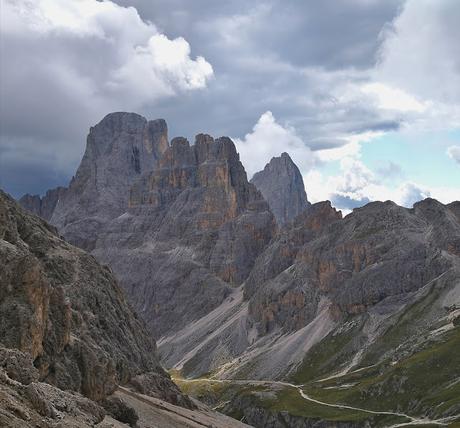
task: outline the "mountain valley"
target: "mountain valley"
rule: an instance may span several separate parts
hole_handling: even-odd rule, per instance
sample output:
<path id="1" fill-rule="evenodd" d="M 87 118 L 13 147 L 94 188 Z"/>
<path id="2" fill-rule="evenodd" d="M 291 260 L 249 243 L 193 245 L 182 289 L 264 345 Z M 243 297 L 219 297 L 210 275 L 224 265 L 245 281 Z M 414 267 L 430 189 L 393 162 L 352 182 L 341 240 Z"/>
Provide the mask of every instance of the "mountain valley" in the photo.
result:
<path id="1" fill-rule="evenodd" d="M 41 403 L 39 411 L 27 391 L 37 387 L 56 395 L 56 388 L 78 396 L 76 413 L 87 415 L 89 407 L 97 416 L 78 416 L 74 426 L 107 423 L 111 407 L 92 403 L 118 400 L 136 409 L 142 427 L 142 413 L 166 418 L 162 426 L 188 426 L 183 418 L 205 418 L 200 426 L 321 427 L 459 426 L 460 419 L 460 201 L 444 204 L 428 197 L 407 209 L 390 201 L 370 203 L 344 216 L 327 201 L 310 204 L 300 171 L 286 152 L 270 160 L 265 168 L 249 181 L 232 139 L 198 134 L 193 145 L 180 136 L 169 141 L 167 123 L 161 119 L 150 121 L 135 113 L 111 113 L 89 131 L 85 153 L 78 169 L 68 186 L 50 190 L 44 196 L 26 195 L 18 202 L 33 215 L 24 213 L 6 194 L 1 194 L 1 255 L 4 268 L 1 278 L 2 352 L 11 356 L 0 359 L 2 397 L 8 397 L 9 412 L 0 414 L 7 421 L 17 420 L 22 407 L 32 408 L 17 426 L 31 426 L 44 407 L 56 410 L 57 404 Z M 27 360 L 29 374 L 8 372 L 12 358 Z M 168 422 L 164 412 L 175 413 L 182 420 Z M 55 410 L 46 410 L 46 418 L 53 420 Z M 169 371 L 181 393 L 161 366 Z"/>

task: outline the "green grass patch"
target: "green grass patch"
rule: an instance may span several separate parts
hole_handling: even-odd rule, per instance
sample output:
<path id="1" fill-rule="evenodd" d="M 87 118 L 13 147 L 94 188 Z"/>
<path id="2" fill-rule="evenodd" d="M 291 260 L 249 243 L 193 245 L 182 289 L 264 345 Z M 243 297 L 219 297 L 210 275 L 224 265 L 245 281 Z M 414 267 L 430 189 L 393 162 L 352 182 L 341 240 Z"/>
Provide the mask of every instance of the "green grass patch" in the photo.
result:
<path id="1" fill-rule="evenodd" d="M 350 321 L 350 328 L 340 333 L 336 333 L 332 332 L 321 341 L 312 347 L 303 361 L 299 368 L 290 378 L 293 383 L 302 384 L 325 376 L 338 371 L 340 367 L 346 365 L 352 358 L 355 352 L 356 346 L 356 342 L 359 338 L 363 322 L 363 318 L 358 317 Z"/>
<path id="2" fill-rule="evenodd" d="M 380 338 L 373 344 L 369 348 L 360 363 L 360 366 L 366 366 L 374 364 L 380 361 L 382 356 L 396 349 L 402 344 L 415 338 L 418 332 L 414 326 L 425 324 L 423 320 L 439 296 L 439 291 L 433 287 L 431 291 L 425 298 L 421 299 L 413 304 L 399 316 Z"/>
<path id="3" fill-rule="evenodd" d="M 460 375 L 460 327 L 443 334 L 442 339 L 428 345 L 423 349 L 393 365 L 389 364 L 381 365 L 373 370 L 359 372 L 320 384 L 310 385 L 307 389 L 312 396 L 322 401 L 338 403 L 374 410 L 392 411 L 401 410 L 413 416 L 429 414 L 433 417 L 441 417 L 448 414 L 450 409 L 460 408 L 460 383 L 453 383 Z M 339 386 L 341 384 L 354 383 L 346 388 L 329 388 L 333 386 Z"/>

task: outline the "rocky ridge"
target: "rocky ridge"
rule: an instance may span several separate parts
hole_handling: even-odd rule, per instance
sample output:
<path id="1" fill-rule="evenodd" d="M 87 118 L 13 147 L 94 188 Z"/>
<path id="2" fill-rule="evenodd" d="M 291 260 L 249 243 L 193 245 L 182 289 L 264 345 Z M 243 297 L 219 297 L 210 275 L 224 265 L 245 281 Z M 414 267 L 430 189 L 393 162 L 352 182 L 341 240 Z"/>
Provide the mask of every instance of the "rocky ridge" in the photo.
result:
<path id="1" fill-rule="evenodd" d="M 51 218 L 58 202 L 59 198 L 63 196 L 67 189 L 64 187 L 57 187 L 57 188 L 48 190 L 44 196 L 35 195 L 27 194 L 20 198 L 19 203 L 28 211 L 34 214 L 39 216 L 48 221 L 50 221 Z"/>
<path id="2" fill-rule="evenodd" d="M 61 388 L 77 391 L 92 399 L 101 399 L 114 391 L 118 383 L 125 383 L 138 374 L 154 371 L 165 375 L 159 364 L 154 343 L 129 305 L 108 267 L 101 267 L 94 257 L 75 248 L 60 239 L 55 230 L 37 217 L 26 214 L 6 194 L 1 193 L 0 205 L 2 250 L 1 301 L 1 342 L 5 347 L 17 349 L 30 355 L 39 373 L 40 379 Z"/>
<path id="3" fill-rule="evenodd" d="M 47 427 L 68 426 L 73 427 L 104 426 L 107 412 L 118 420 L 134 425 L 139 417 L 125 396 L 113 395 L 123 384 L 130 389 L 124 389 L 139 406 L 140 395 L 151 397 L 157 414 L 167 413 L 157 418 L 168 420 L 170 412 L 192 412 L 191 418 L 221 421 L 223 426 L 239 426 L 212 412 L 184 396 L 159 364 L 155 342 L 147 332 L 143 323 L 132 310 L 109 268 L 101 266 L 94 257 L 62 240 L 54 227 L 38 217 L 27 213 L 8 195 L 0 191 L 0 320 L 0 425 L 12 427 Z M 176 422 L 174 426 L 189 426 L 185 417 L 182 422 Z"/>

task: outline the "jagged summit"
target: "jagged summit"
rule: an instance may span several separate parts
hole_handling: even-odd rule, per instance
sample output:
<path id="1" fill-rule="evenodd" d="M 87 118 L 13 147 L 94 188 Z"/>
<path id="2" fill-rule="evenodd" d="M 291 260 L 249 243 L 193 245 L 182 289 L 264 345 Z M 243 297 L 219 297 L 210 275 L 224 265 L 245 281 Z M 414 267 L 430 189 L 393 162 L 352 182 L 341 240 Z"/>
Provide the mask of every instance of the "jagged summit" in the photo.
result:
<path id="1" fill-rule="evenodd" d="M 268 208 L 262 197 L 253 185 L 248 182 L 245 170 L 241 163 L 233 141 L 227 137 L 214 138 L 206 134 L 197 134 L 194 146 L 182 137 L 176 137 L 171 142 L 171 146 L 166 150 L 153 171 L 145 175 L 132 186 L 130 198 L 130 207 L 146 204 L 160 208 L 172 203 L 181 192 L 188 188 L 190 193 L 193 188 L 197 196 L 203 200 L 203 214 L 207 219 L 206 224 L 212 224 L 219 225 L 226 220 L 234 218 L 251 205 L 258 204 L 264 209 Z"/>
<path id="2" fill-rule="evenodd" d="M 269 204 L 272 211 L 278 223 L 283 225 L 291 221 L 304 210 L 309 205 L 302 177 L 298 168 L 287 153 L 283 152 L 279 157 L 273 157 L 263 170 L 255 174 L 251 181 L 260 191 Z"/>
<path id="3" fill-rule="evenodd" d="M 128 206 L 128 194 L 133 183 L 143 174 L 153 170 L 156 163 L 169 146 L 166 122 L 162 119 L 150 121 L 137 114 L 120 112 L 109 114 L 90 130 L 84 155 L 75 175 L 66 190 L 60 194 L 50 221 L 59 228 L 62 234 L 73 243 L 85 249 L 93 248 L 97 230 L 101 225 L 125 212 Z"/>

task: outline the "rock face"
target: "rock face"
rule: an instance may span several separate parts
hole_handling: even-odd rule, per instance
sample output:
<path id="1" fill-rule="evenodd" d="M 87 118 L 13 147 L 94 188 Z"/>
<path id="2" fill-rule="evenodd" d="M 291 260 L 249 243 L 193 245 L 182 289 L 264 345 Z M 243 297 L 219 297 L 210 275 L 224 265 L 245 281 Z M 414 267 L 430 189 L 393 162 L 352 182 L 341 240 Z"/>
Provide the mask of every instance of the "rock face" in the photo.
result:
<path id="1" fill-rule="evenodd" d="M 111 113 L 89 131 L 86 149 L 80 165 L 68 188 L 60 198 L 51 218 L 51 223 L 57 226 L 62 234 L 73 243 L 88 250 L 92 249 L 97 232 L 102 225 L 126 211 L 128 204 L 127 194 L 134 181 L 144 173 L 153 170 L 155 163 L 168 146 L 167 127 L 165 120 L 148 121 L 143 117 L 133 113 Z"/>
<path id="2" fill-rule="evenodd" d="M 112 393 L 116 387 L 143 373 L 154 372 L 165 379 L 165 390 L 174 386 L 158 363 L 155 344 L 146 331 L 143 324 L 133 312 L 109 269 L 98 264 L 94 257 L 68 244 L 58 237 L 55 229 L 37 217 L 25 213 L 11 198 L 1 191 L 0 196 L 0 263 L 2 267 L 0 275 L 0 342 L 3 347 L 16 349 L 28 355 L 36 370 L 35 379 L 54 385 L 59 389 L 77 391 L 91 399 L 98 400 Z"/>
<path id="3" fill-rule="evenodd" d="M 220 304 L 235 286 L 240 284 L 247 278 L 255 260 L 270 240 L 276 225 L 267 203 L 254 185 L 249 182 L 233 143 L 229 138 L 213 139 L 210 135 L 199 134 L 193 146 L 184 138 L 175 138 L 169 145 L 166 124 L 162 119 L 151 121 L 132 113 L 111 113 L 90 130 L 85 154 L 74 178 L 60 197 L 50 220 L 68 241 L 92 253 L 101 261 L 112 267 L 135 308 L 147 322 L 153 333 L 159 335 L 181 327 L 192 320 L 204 315 Z M 22 200 L 36 212 L 36 201 L 26 197 Z"/>
<path id="4" fill-rule="evenodd" d="M 33 195 L 27 194 L 22 197 L 19 202 L 25 209 L 43 218 L 48 221 L 50 220 L 56 206 L 60 197 L 64 195 L 66 188 L 62 187 L 57 187 L 57 188 L 48 190 L 45 195 L 46 196 L 41 197 L 38 195 Z"/>
<path id="5" fill-rule="evenodd" d="M 160 353 L 168 366 L 181 368 L 189 375 L 198 376 L 212 369 L 229 378 L 284 378 L 296 369 L 314 347 L 328 336 L 349 328 L 345 327 L 351 318 L 363 326 L 354 333 L 351 349 L 362 354 L 367 347 L 379 341 L 386 321 L 409 309 L 433 283 L 440 289 L 431 297 L 437 300 L 436 310 L 427 320 L 414 322 L 414 330 L 428 331 L 443 322 L 445 315 L 442 302 L 453 289 L 458 291 L 460 258 L 457 252 L 460 230 L 459 217 L 454 204 L 444 205 L 434 200 L 428 199 L 414 205 L 414 209 L 407 209 L 390 202 L 375 202 L 356 210 L 345 218 L 326 202 L 312 205 L 289 226 L 278 231 L 257 259 L 239 295 L 233 292 L 227 300 L 204 319 L 162 340 L 160 344 Z M 330 366 L 328 370 L 337 370 L 351 355 L 347 354 Z M 456 292 L 449 299 L 453 308 L 460 307 L 460 293 Z M 212 365 L 218 359 L 225 364 L 220 370 Z M 210 336 L 209 331 L 220 332 Z"/>
<path id="6" fill-rule="evenodd" d="M 292 221 L 294 218 L 305 210 L 309 204 L 301 174 L 298 168 L 287 153 L 282 153 L 280 157 L 273 157 L 263 170 L 255 174 L 251 181 L 260 191 L 269 204 L 278 224 L 283 225 Z"/>
<path id="7" fill-rule="evenodd" d="M 320 203 L 312 206 L 303 217 L 298 218 L 292 227 L 271 244 L 258 260 L 248 280 L 245 292 L 250 301 L 250 311 L 260 324 L 261 331 L 270 331 L 275 325 L 285 327 L 300 317 L 291 327 L 298 329 L 314 318 L 321 296 L 325 296 L 332 302 L 331 311 L 336 319 L 356 314 L 365 313 L 367 309 L 392 296 L 401 296 L 415 291 L 452 267 L 452 259 L 460 234 L 460 224 L 449 208 L 436 201 L 428 199 L 419 203 L 411 210 L 398 206 L 392 202 L 375 202 L 357 210 L 342 220 L 329 205 Z M 292 311 L 291 315 L 285 314 L 286 310 Z"/>
<path id="8" fill-rule="evenodd" d="M 156 168 L 133 185 L 130 195 L 129 208 L 126 214 L 110 222 L 99 235 L 93 252 L 99 259 L 112 266 L 127 291 L 131 301 L 157 335 L 177 329 L 211 311 L 225 299 L 235 285 L 240 284 L 247 276 L 255 260 L 270 239 L 275 225 L 267 204 L 253 185 L 249 183 L 232 141 L 227 138 L 214 139 L 207 135 L 198 135 L 192 147 L 184 138 L 176 138 L 160 159 Z"/>

